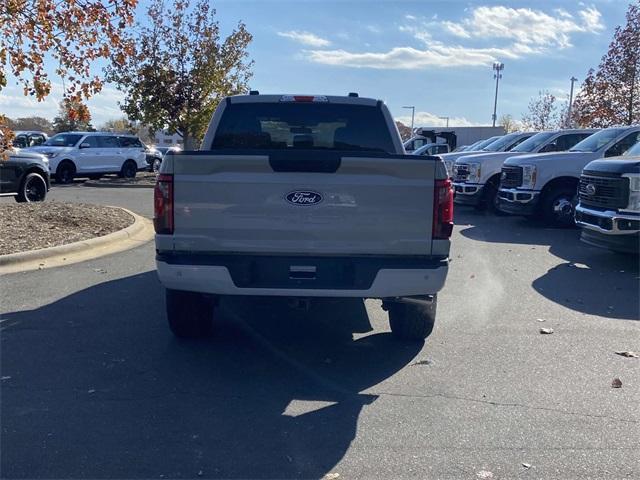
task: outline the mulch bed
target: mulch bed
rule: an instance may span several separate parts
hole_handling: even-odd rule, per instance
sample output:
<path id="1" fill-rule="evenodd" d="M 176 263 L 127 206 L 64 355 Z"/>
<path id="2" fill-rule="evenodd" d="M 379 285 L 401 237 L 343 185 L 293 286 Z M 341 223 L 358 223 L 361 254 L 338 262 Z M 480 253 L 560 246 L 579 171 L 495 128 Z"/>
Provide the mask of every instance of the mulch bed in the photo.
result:
<path id="1" fill-rule="evenodd" d="M 49 201 L 43 202 L 19 204 L 0 204 L 0 255 L 52 247 L 106 235 L 130 226 L 134 222 L 134 218 L 129 214 L 118 208 L 96 205 Z"/>
<path id="2" fill-rule="evenodd" d="M 152 172 L 138 172 L 135 178 L 121 178 L 117 176 L 104 176 L 97 180 L 91 180 L 87 183 L 106 185 L 145 185 L 154 186 L 156 182 L 156 174 Z"/>

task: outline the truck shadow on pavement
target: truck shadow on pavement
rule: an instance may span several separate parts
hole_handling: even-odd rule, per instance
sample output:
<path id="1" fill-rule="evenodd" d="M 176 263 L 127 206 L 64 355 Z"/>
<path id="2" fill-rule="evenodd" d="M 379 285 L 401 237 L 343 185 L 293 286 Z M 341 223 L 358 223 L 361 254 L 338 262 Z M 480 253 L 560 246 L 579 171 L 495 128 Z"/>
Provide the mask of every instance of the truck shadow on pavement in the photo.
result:
<path id="1" fill-rule="evenodd" d="M 464 211 L 459 219 L 463 228 L 460 233 L 465 237 L 476 241 L 505 244 L 505 251 L 508 244 L 519 245 L 548 246 L 549 252 L 565 261 L 548 269 L 546 273 L 533 281 L 532 286 L 539 294 L 567 308 L 584 313 L 617 319 L 640 320 L 640 301 L 638 297 L 640 264 L 637 256 L 619 254 L 587 245 L 580 241 L 580 229 L 551 228 L 542 224 L 519 217 L 502 217 L 473 215 Z"/>
<path id="2" fill-rule="evenodd" d="M 220 303 L 216 334 L 208 340 L 182 341 L 173 338 L 166 325 L 163 292 L 153 271 L 92 286 L 35 310 L 2 315 L 2 460 L 3 478 L 321 478 L 341 460 L 354 438 L 360 412 L 378 397 L 362 392 L 397 373 L 416 356 L 424 345 L 396 342 L 389 333 L 373 333 L 354 340 L 351 332 L 368 332 L 371 328 L 362 300 L 323 301 L 309 312 L 294 310 L 278 300 L 230 298 Z"/>

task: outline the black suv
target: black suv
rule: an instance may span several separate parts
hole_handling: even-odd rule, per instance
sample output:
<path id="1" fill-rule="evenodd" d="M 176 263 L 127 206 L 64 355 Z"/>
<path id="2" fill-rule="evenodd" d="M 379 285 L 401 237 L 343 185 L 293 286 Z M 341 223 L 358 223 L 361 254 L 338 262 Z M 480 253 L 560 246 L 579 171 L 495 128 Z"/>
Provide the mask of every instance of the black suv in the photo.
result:
<path id="1" fill-rule="evenodd" d="M 8 152 L 8 158 L 5 159 L 0 157 L 0 196 L 13 196 L 17 202 L 29 202 L 44 201 L 50 186 L 50 179 L 48 161 L 43 155 L 18 150 Z"/>

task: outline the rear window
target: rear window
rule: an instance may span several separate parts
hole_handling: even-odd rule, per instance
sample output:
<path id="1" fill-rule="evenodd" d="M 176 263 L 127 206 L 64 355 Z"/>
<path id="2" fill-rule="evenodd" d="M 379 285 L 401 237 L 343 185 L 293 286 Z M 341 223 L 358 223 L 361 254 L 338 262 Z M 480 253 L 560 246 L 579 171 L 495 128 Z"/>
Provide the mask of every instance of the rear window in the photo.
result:
<path id="1" fill-rule="evenodd" d="M 346 150 L 388 152 L 396 152 L 382 110 L 372 106 L 319 103 L 278 103 L 229 104 L 225 109 L 213 141 L 212 148 L 261 149 L 281 149 Z"/>

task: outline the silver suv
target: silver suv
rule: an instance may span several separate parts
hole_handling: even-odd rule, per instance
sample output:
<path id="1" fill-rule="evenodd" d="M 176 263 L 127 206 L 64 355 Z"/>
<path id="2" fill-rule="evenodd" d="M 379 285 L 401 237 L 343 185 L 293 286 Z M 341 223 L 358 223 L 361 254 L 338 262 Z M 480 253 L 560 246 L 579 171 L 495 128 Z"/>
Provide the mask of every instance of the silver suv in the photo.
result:
<path id="1" fill-rule="evenodd" d="M 97 178 L 104 174 L 117 173 L 122 177 L 131 178 L 136 176 L 137 171 L 145 169 L 147 165 L 144 144 L 134 135 L 94 132 L 67 132 L 58 134 L 48 139 L 43 145 L 26 149 L 43 154 L 49 158 L 50 166 L 50 171 L 58 183 L 71 183 L 75 177 L 82 177 Z"/>

